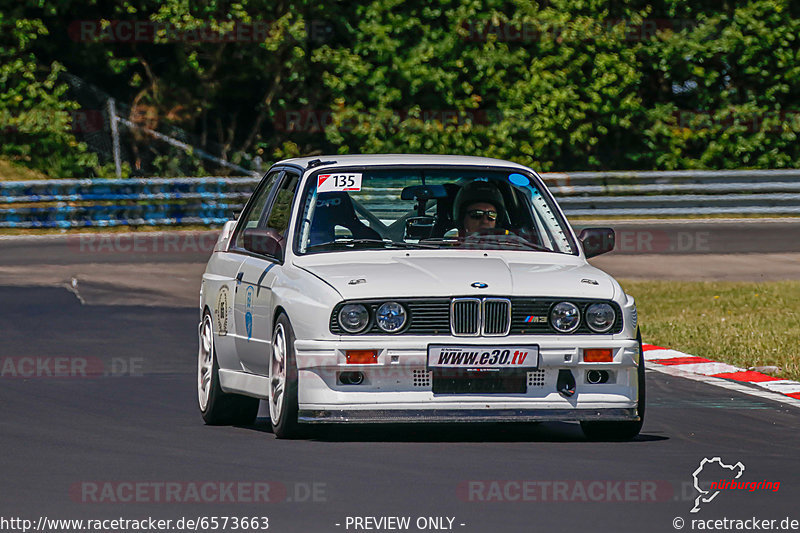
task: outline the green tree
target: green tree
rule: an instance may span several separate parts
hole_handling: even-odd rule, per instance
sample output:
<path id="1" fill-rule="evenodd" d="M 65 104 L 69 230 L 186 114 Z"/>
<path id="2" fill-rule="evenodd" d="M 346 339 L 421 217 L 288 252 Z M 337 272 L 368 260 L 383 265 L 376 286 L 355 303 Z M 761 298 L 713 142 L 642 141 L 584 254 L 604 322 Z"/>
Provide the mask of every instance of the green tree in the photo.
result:
<path id="1" fill-rule="evenodd" d="M 162 131 L 175 127 L 190 133 L 189 144 L 242 164 L 258 155 L 266 161 L 304 154 L 371 152 L 416 152 L 473 154 L 516 160 L 541 170 L 796 167 L 800 164 L 800 143 L 798 25 L 800 6 L 785 0 L 663 0 L 659 2 L 575 0 L 444 0 L 432 6 L 389 0 L 362 3 L 270 2 L 263 0 L 188 2 L 184 0 L 122 0 L 111 5 L 93 0 L 23 0 L 3 14 L 2 58 L 4 123 L 4 136 L 15 135 L 3 152 L 35 168 L 58 169 L 59 175 L 92 174 L 93 161 L 69 132 L 69 111 L 73 109 L 57 79 L 61 67 L 112 94 L 133 122 Z M 198 162 L 178 164 L 179 151 L 158 148 L 154 140 L 144 135 L 136 144 L 156 152 L 154 159 L 166 173 L 207 172 L 212 168 Z M 140 23 L 152 29 L 141 38 L 123 38 L 118 29 Z M 46 108 L 53 118 L 37 125 L 25 109 Z"/>
<path id="2" fill-rule="evenodd" d="M 649 97 L 647 126 L 643 129 L 649 150 L 654 154 L 653 166 L 670 169 L 691 168 L 780 168 L 800 166 L 800 144 L 797 140 L 800 129 L 800 22 L 797 5 L 785 0 L 756 0 L 722 9 L 697 11 L 685 2 L 675 2 L 674 15 L 690 22 L 682 31 L 668 33 L 645 52 L 643 64 L 648 66 L 659 90 Z"/>
<path id="3" fill-rule="evenodd" d="M 65 98 L 66 85 L 58 82 L 58 75 L 64 68 L 57 62 L 44 63 L 31 51 L 33 42 L 48 35 L 47 29 L 39 19 L 9 18 L 7 14 L 0 13 L 0 131 L 2 135 L 0 146 L 0 156 L 12 161 L 57 177 L 67 177 L 85 174 L 98 164 L 96 155 L 88 152 L 85 145 L 76 141 L 71 124 L 71 111 L 77 108 L 77 104 Z"/>

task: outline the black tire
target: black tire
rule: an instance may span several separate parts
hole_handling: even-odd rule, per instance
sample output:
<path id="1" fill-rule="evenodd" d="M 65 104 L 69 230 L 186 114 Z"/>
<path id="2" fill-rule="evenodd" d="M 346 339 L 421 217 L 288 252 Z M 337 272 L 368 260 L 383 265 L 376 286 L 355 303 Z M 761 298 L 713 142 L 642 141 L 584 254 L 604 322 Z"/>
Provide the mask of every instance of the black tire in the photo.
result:
<path id="1" fill-rule="evenodd" d="M 206 424 L 211 425 L 249 425 L 254 423 L 258 412 L 259 399 L 236 394 L 225 393 L 221 388 L 219 382 L 219 367 L 212 334 L 210 338 L 210 352 L 211 362 L 208 398 L 205 407 L 203 404 L 201 387 L 202 381 L 201 363 L 204 356 L 203 333 L 205 327 L 213 328 L 213 321 L 210 314 L 207 310 L 204 314 L 200 329 L 200 345 L 198 357 L 198 397 L 201 414 Z"/>
<path id="2" fill-rule="evenodd" d="M 640 432 L 644 422 L 646 403 L 645 368 L 641 336 L 637 328 L 637 339 L 639 346 L 640 361 L 637 371 L 638 383 L 637 414 L 640 416 L 638 421 L 603 422 L 601 421 L 582 421 L 580 424 L 585 435 L 589 440 L 598 441 L 626 441 L 634 439 Z"/>
<path id="3" fill-rule="evenodd" d="M 273 330 L 273 344 L 271 348 L 269 376 L 270 384 L 269 396 L 270 418 L 273 431 L 277 439 L 291 439 L 299 437 L 301 433 L 298 421 L 298 373 L 294 348 L 295 336 L 290 322 L 286 314 L 281 313 L 276 320 Z M 279 364 L 276 356 L 282 348 L 276 347 L 278 342 L 283 342 L 283 370 L 284 374 L 282 398 L 280 405 L 276 405 L 277 397 L 273 398 L 273 392 L 280 378 L 276 380 L 275 376 L 279 374 Z M 282 335 L 283 341 L 277 340 Z"/>

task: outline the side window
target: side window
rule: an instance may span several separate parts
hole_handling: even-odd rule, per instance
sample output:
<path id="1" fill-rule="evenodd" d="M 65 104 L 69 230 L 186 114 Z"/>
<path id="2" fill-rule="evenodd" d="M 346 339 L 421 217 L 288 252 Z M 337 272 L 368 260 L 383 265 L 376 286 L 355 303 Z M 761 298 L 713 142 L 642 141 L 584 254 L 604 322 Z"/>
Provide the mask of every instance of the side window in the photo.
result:
<path id="1" fill-rule="evenodd" d="M 274 171 L 267 176 L 266 181 L 263 185 L 257 192 L 253 202 L 248 210 L 242 215 L 244 224 L 240 225 L 235 244 L 239 248 L 243 248 L 243 230 L 253 228 L 259 227 L 259 222 L 262 218 L 266 204 L 271 192 L 283 171 Z"/>
<path id="2" fill-rule="evenodd" d="M 292 204 L 299 180 L 299 176 L 292 173 L 287 173 L 277 192 L 270 211 L 266 226 L 272 228 L 285 235 L 288 229 L 291 215 L 291 208 Z"/>

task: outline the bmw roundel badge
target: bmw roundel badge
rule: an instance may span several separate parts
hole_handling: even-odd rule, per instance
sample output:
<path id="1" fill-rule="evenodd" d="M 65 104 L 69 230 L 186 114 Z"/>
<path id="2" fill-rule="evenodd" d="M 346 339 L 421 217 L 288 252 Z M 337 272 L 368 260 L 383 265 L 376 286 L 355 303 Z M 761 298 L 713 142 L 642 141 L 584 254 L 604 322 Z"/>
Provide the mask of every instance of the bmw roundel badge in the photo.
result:
<path id="1" fill-rule="evenodd" d="M 488 284 L 481 282 L 475 282 L 471 284 L 471 287 L 480 289 L 484 289 L 488 287 Z"/>

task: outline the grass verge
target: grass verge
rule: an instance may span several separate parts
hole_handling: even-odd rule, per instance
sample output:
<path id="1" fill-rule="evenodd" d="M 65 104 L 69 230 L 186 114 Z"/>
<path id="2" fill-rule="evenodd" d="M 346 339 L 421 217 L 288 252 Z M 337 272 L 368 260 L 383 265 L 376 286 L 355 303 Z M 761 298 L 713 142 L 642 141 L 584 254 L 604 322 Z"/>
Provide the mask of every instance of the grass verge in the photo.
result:
<path id="1" fill-rule="evenodd" d="M 38 171 L 30 169 L 15 163 L 5 158 L 0 158 L 0 182 L 5 181 L 16 181 L 35 180 L 48 179 L 50 177 Z"/>
<path id="2" fill-rule="evenodd" d="M 781 370 L 772 374 L 776 377 L 800 381 L 800 281 L 758 282 L 691 282 L 622 280 L 623 288 L 636 299 L 643 339 L 647 342 L 745 368 L 757 366 L 778 366 Z"/>

